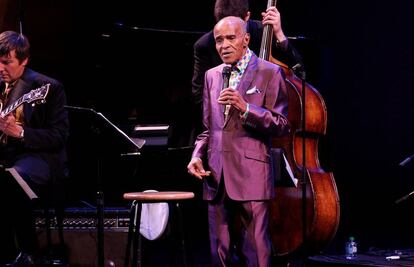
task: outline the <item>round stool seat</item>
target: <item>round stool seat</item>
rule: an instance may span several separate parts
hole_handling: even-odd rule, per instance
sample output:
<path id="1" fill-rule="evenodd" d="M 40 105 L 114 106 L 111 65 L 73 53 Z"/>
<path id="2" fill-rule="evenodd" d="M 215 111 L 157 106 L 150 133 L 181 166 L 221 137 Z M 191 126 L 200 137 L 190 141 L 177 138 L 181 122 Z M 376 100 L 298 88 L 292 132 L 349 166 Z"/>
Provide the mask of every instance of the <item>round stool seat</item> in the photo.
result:
<path id="1" fill-rule="evenodd" d="M 194 192 L 176 191 L 166 191 L 158 192 L 154 190 L 147 190 L 149 191 L 123 193 L 123 199 L 130 201 L 132 201 L 130 215 L 130 221 L 129 225 L 127 246 L 125 258 L 125 266 L 129 266 L 130 258 L 132 251 L 132 267 L 140 267 L 142 263 L 141 256 L 141 234 L 151 240 L 158 238 L 162 233 L 164 231 L 167 220 L 162 219 L 168 219 L 164 212 L 153 205 L 163 204 L 168 205 L 164 202 L 174 202 L 179 214 L 180 227 L 180 231 L 182 239 L 181 242 L 184 266 L 186 266 L 186 259 L 187 259 L 184 242 L 184 234 L 179 202 L 185 200 L 194 198 Z M 155 222 L 155 227 L 150 226 Z"/>
<path id="2" fill-rule="evenodd" d="M 151 202 L 170 201 L 174 201 L 181 200 L 190 199 L 194 198 L 194 193 L 192 192 L 178 191 L 164 191 L 160 192 L 134 192 L 124 193 L 123 197 L 125 200 L 129 200 L 133 201 L 134 200 L 142 202 Z"/>

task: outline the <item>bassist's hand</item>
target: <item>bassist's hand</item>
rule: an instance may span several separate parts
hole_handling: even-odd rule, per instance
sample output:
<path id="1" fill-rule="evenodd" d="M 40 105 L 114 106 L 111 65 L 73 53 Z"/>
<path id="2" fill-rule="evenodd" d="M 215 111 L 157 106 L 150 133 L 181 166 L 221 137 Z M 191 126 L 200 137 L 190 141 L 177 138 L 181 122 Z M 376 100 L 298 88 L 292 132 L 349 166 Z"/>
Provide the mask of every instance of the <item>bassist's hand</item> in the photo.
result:
<path id="1" fill-rule="evenodd" d="M 264 25 L 271 25 L 273 29 L 273 32 L 278 42 L 282 42 L 286 40 L 286 37 L 283 32 L 281 22 L 281 17 L 279 12 L 276 7 L 272 6 L 265 11 L 267 12 L 262 12 L 262 18 L 263 16 L 262 23 Z"/>

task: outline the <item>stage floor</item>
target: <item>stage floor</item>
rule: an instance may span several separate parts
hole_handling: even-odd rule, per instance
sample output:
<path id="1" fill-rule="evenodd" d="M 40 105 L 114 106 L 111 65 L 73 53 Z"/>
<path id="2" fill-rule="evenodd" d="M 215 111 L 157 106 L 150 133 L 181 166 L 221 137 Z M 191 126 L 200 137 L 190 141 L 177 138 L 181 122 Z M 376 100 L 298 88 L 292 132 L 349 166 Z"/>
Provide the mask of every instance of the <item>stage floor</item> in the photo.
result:
<path id="1" fill-rule="evenodd" d="M 312 266 L 379 266 L 377 267 L 409 266 L 414 267 L 414 249 L 402 249 L 400 250 L 373 250 L 363 253 L 359 253 L 356 258 L 351 260 L 347 260 L 344 255 L 320 255 L 309 257 L 309 265 Z"/>

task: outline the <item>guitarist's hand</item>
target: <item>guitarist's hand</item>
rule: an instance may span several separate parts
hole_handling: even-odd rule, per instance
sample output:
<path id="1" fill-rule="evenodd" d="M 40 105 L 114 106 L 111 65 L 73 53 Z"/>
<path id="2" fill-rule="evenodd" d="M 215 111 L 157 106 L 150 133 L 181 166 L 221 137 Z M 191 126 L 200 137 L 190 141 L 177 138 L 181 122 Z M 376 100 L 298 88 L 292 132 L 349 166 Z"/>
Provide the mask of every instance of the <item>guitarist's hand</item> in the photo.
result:
<path id="1" fill-rule="evenodd" d="M 17 123 L 15 117 L 11 114 L 8 115 L 4 117 L 4 118 L 0 116 L 0 131 L 1 131 L 8 136 L 19 138 L 23 129 L 21 125 Z"/>

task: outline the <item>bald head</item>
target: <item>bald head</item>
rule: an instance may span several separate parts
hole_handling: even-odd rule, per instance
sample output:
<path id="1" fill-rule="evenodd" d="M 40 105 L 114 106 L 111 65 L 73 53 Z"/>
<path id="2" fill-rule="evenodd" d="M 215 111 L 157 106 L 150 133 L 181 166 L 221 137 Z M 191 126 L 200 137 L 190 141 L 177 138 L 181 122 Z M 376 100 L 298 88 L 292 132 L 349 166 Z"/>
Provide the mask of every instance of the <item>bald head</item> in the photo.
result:
<path id="1" fill-rule="evenodd" d="M 226 26 L 230 27 L 234 27 L 240 30 L 242 34 L 246 33 L 247 31 L 246 26 L 246 22 L 242 19 L 240 17 L 232 16 L 228 16 L 218 21 L 214 28 L 214 30 L 215 32 L 217 28 L 221 28 Z"/>
<path id="2" fill-rule="evenodd" d="M 251 36 L 247 32 L 246 27 L 246 23 L 241 18 L 233 16 L 229 16 L 222 19 L 216 24 L 213 31 L 216 44 L 216 48 L 220 56 L 224 63 L 229 64 L 235 63 L 242 58 L 246 51 Z"/>

